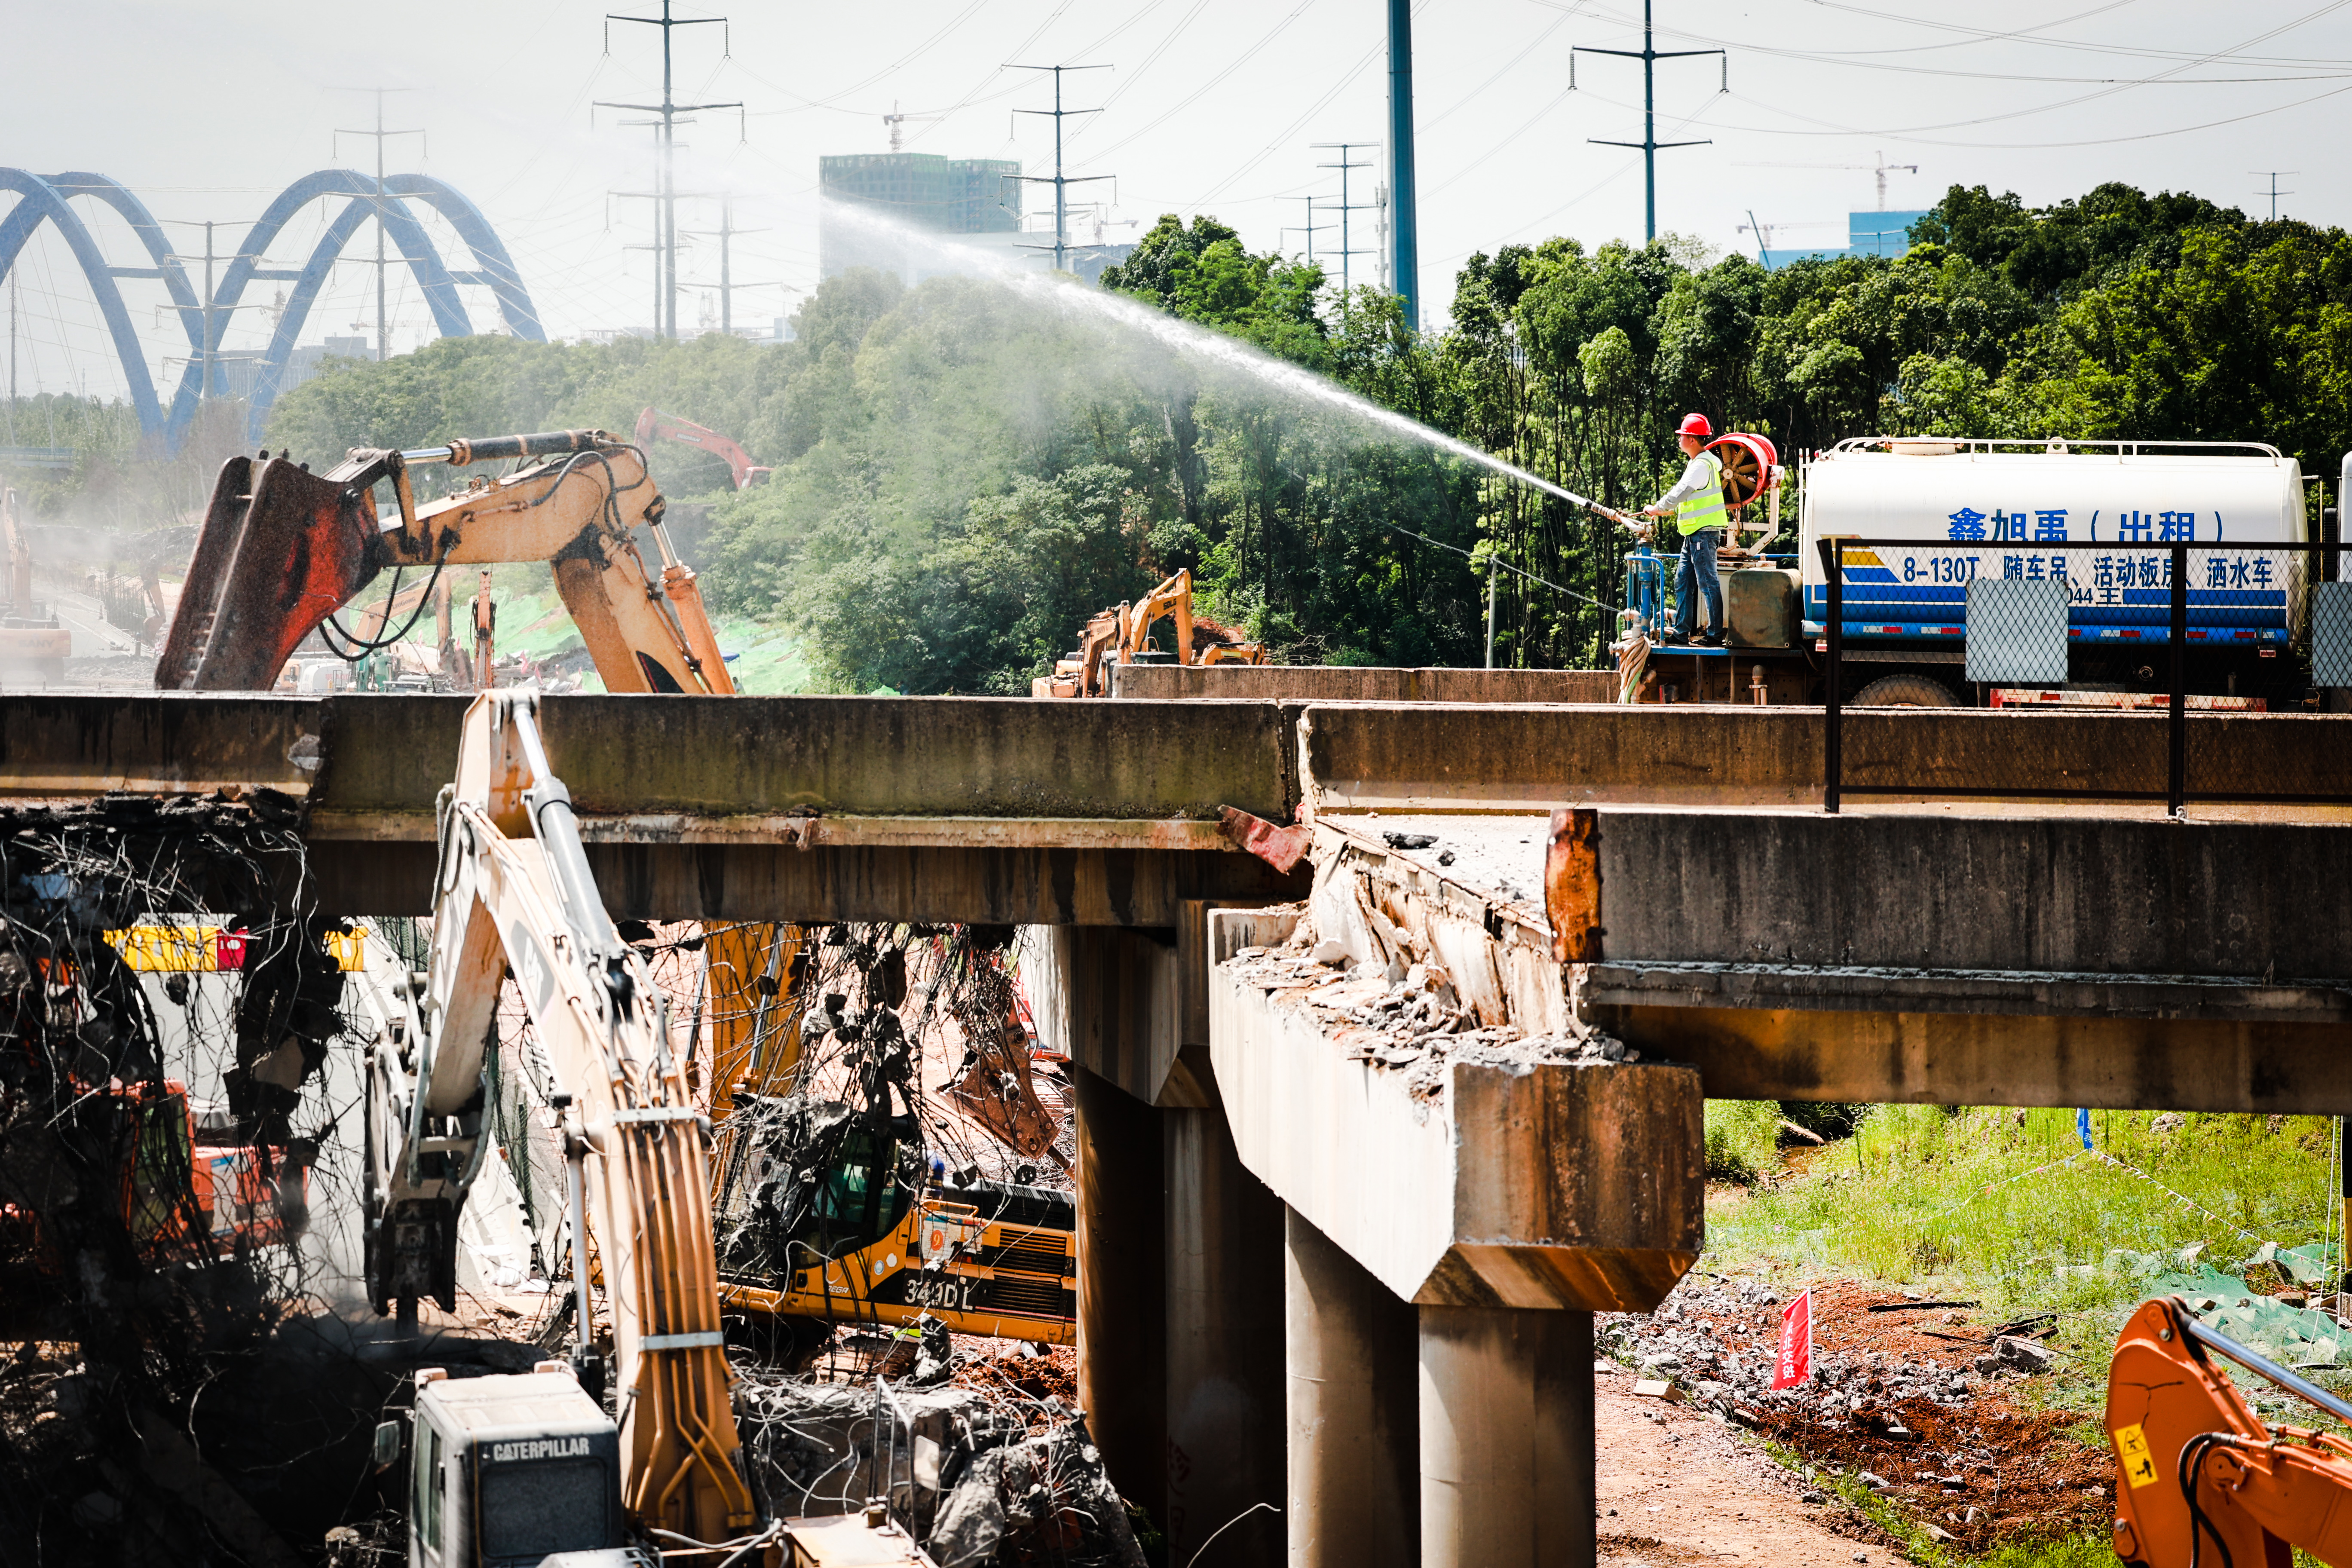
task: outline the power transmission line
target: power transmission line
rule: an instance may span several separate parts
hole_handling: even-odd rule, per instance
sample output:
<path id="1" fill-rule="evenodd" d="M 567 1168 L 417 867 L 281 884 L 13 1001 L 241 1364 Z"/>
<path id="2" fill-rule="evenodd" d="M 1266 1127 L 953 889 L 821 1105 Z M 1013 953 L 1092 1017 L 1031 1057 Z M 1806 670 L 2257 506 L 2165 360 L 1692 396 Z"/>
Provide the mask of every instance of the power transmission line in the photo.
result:
<path id="1" fill-rule="evenodd" d="M 1574 88 L 1574 56 L 1583 51 L 1638 59 L 1643 63 L 1643 102 L 1644 139 L 1639 142 L 1589 138 L 1593 143 L 1640 149 L 1645 156 L 1645 242 L 1656 237 L 1655 153 L 1660 150 L 1710 143 L 1711 139 L 1661 143 L 1656 140 L 1654 98 L 1654 67 L 1656 60 L 1716 54 L 1723 62 L 1723 92 L 1727 92 L 1727 55 L 1720 48 L 1664 51 L 1655 50 L 1652 18 L 1652 0 L 1643 0 L 1643 48 L 1640 51 L 1580 47 L 1571 49 L 1571 91 Z"/>
<path id="2" fill-rule="evenodd" d="M 1066 271 L 1066 254 L 1068 247 L 1066 185 L 1073 184 L 1088 183 L 1116 178 L 1109 174 L 1069 178 L 1064 172 L 1064 120 L 1071 116 L 1100 113 L 1101 109 L 1066 110 L 1062 105 L 1062 74 L 1066 71 L 1114 68 L 1108 64 L 1037 66 L 1008 63 L 1003 68 L 1051 71 L 1054 78 L 1055 108 L 1051 110 L 1016 110 L 1015 113 L 1052 116 L 1055 132 L 1055 174 L 1050 177 L 1021 175 L 1024 183 L 1051 183 L 1055 191 L 1055 234 L 1053 246 L 1055 271 Z"/>
<path id="3" fill-rule="evenodd" d="M 682 116 L 707 110 L 744 107 L 740 101 L 680 104 L 673 100 L 673 31 L 677 26 L 712 24 L 729 26 L 728 17 L 675 18 L 671 16 L 672 0 L 663 0 L 659 18 L 606 14 L 606 53 L 609 57 L 609 23 L 614 20 L 658 26 L 662 31 L 662 100 L 658 105 L 597 100 L 599 106 L 657 114 L 658 120 L 621 123 L 658 126 L 655 200 L 655 249 L 657 311 L 654 326 L 656 335 L 677 339 L 677 231 L 676 224 L 675 130 Z M 726 47 L 726 58 L 731 58 L 731 27 Z"/>

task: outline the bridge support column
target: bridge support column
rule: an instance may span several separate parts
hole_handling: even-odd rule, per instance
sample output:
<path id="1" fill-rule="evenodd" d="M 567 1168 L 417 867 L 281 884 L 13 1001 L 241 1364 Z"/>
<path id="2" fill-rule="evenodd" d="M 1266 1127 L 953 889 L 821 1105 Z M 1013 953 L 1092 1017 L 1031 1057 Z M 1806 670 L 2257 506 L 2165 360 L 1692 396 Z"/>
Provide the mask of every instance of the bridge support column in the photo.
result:
<path id="1" fill-rule="evenodd" d="M 1113 1485 L 1162 1524 L 1166 1519 L 1167 1407 L 1165 1204 L 1160 1112 L 1082 1066 L 1073 1065 L 1077 1147 L 1078 1322 L 1078 1397 Z"/>
<path id="2" fill-rule="evenodd" d="M 1185 1563 L 1222 1527 L 1233 1525 L 1218 1541 L 1214 1560 L 1224 1568 L 1279 1568 L 1284 1557 L 1286 1508 L 1283 1319 L 1284 1221 L 1281 1202 L 1241 1165 L 1221 1102 L 1202 1110 L 1162 1110 L 1168 1210 L 1167 1539 L 1171 1564 Z M 1259 1502 L 1270 1507 L 1243 1519 Z"/>
<path id="3" fill-rule="evenodd" d="M 1592 1318 L 1590 1312 L 1422 1306 L 1418 1310 L 1421 1568 L 1590 1568 L 1596 1563 Z"/>
<path id="4" fill-rule="evenodd" d="M 1288 1490 L 1286 1522 L 1289 1568 L 1413 1568 L 1419 1554 L 1417 1329 L 1414 1306 L 1400 1299 L 1294 1209 L 1286 1208 L 1285 1331 Z"/>

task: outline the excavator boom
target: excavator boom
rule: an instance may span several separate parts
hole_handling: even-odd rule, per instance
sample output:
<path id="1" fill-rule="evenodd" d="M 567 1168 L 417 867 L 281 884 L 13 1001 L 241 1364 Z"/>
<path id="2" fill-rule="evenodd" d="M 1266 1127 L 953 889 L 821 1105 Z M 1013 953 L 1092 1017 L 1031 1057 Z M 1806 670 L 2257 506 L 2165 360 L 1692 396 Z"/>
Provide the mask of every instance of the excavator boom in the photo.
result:
<path id="1" fill-rule="evenodd" d="M 773 472 L 771 468 L 755 464 L 747 451 L 732 438 L 698 424 L 647 407 L 641 412 L 634 433 L 638 447 L 648 450 L 656 439 L 667 439 L 700 448 L 719 457 L 728 463 L 735 488 L 740 490 L 766 481 Z"/>
<path id="2" fill-rule="evenodd" d="M 2178 1297 L 2145 1302 L 2126 1323 L 2111 1361 L 2105 1423 L 2118 1462 L 2114 1545 L 2120 1559 L 2146 1568 L 2232 1564 L 2239 1568 L 2290 1568 L 2295 1548 L 2330 1564 L 2352 1563 L 2352 1444 L 2336 1434 L 2260 1421 L 2213 1358 L 2219 1353 L 2315 1405 L 2340 1422 L 2352 1422 L 2352 1405 L 2201 1323 Z"/>
<path id="3" fill-rule="evenodd" d="M 434 578 L 451 566 L 545 560 L 608 691 L 726 694 L 733 689 L 691 571 L 675 558 L 661 525 L 664 509 L 637 447 L 602 431 L 565 431 L 473 440 L 410 451 L 359 449 L 324 476 L 280 458 L 235 457 L 222 467 L 156 671 L 163 689 L 267 689 L 300 644 L 388 568 Z M 504 458 L 540 460 L 418 509 L 410 499 L 409 468 L 423 463 L 464 464 Z M 663 558 L 657 574 L 641 559 L 634 530 L 646 524 Z M 372 490 L 388 479 L 398 502 L 398 517 L 380 522 Z"/>
<path id="4" fill-rule="evenodd" d="M 514 973 L 537 1047 L 506 1068 L 535 1077 L 541 1100 L 559 1110 L 573 1169 L 573 1267 L 581 1340 L 588 1339 L 590 1235 L 610 1310 L 619 1402 L 622 1504 L 642 1524 L 700 1542 L 727 1542 L 752 1525 L 756 1510 L 740 1473 L 719 1316 L 709 1180 L 709 1128 L 686 1081 L 687 1052 L 646 963 L 621 940 L 597 892 L 565 788 L 551 771 L 536 725 L 537 693 L 527 689 L 481 693 L 468 709 L 456 783 L 441 802 L 434 933 L 425 1003 L 409 1030 L 405 1059 L 380 1047 L 369 1069 L 367 1278 L 379 1310 L 433 1295 L 453 1310 L 457 1215 L 489 1148 L 480 1091 L 504 974 Z"/>

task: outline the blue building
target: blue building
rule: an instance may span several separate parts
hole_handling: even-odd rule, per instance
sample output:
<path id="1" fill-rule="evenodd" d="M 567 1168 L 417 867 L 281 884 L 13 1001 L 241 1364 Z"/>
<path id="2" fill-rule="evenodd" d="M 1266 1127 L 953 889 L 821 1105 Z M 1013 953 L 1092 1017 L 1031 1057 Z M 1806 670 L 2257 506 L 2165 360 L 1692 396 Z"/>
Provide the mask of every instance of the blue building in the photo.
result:
<path id="1" fill-rule="evenodd" d="M 1857 211 L 1849 213 L 1849 244 L 1845 249 L 1809 248 L 1766 249 L 1759 251 L 1759 259 L 1767 269 L 1777 269 L 1798 260 L 1809 258 L 1832 259 L 1850 256 L 1881 256 L 1892 258 L 1905 254 L 1910 247 L 1908 228 L 1934 209 L 1889 211 Z"/>

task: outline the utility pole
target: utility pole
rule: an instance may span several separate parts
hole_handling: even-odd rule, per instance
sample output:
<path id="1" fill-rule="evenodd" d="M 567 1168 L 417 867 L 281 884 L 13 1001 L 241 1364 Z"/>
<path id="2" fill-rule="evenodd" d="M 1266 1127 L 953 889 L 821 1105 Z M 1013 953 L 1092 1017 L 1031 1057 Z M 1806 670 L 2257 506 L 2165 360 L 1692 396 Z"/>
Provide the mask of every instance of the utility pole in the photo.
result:
<path id="1" fill-rule="evenodd" d="M 1320 168 L 1335 168 L 1339 170 L 1342 186 L 1340 206 L 1342 289 L 1343 299 L 1351 289 L 1350 258 L 1353 254 L 1349 216 L 1354 208 L 1350 201 L 1349 170 L 1372 167 L 1369 162 L 1360 163 L 1349 161 L 1352 151 L 1378 145 L 1370 142 L 1339 142 L 1310 144 L 1314 149 L 1338 150 L 1340 155 L 1337 162 L 1318 164 Z"/>
<path id="2" fill-rule="evenodd" d="M 405 89 L 375 88 L 353 89 L 373 92 L 376 102 L 375 127 L 372 130 L 337 129 L 334 135 L 349 134 L 373 136 L 375 142 L 375 191 L 374 195 L 376 293 L 377 361 L 383 363 L 388 356 L 387 286 L 384 214 L 387 210 L 383 146 L 386 137 L 413 134 L 425 135 L 422 130 L 386 131 L 383 122 L 383 98 L 387 92 L 410 90 Z"/>
<path id="3" fill-rule="evenodd" d="M 1072 178 L 1065 176 L 1063 120 L 1070 116 L 1102 112 L 1099 109 L 1069 110 L 1062 108 L 1062 78 L 1063 72 L 1111 68 L 1108 65 L 1023 65 L 1008 63 L 1003 68 L 1050 70 L 1054 75 L 1055 107 L 1052 110 L 1017 110 L 1013 112 L 1052 116 L 1055 128 L 1055 173 L 1052 177 L 1023 176 L 1024 183 L 1049 183 L 1055 187 L 1055 271 L 1066 271 L 1066 254 L 1067 247 L 1067 213 L 1066 186 L 1071 184 L 1087 183 L 1116 178 L 1109 174 Z"/>
<path id="4" fill-rule="evenodd" d="M 9 389 L 8 439 L 10 446 L 17 444 L 14 418 L 18 395 L 17 370 L 17 325 L 21 289 L 21 279 L 12 265 L 9 276 L 10 293 L 9 314 Z"/>
<path id="5" fill-rule="evenodd" d="M 1727 56 L 1721 48 L 1659 52 L 1654 47 L 1652 23 L 1652 0 L 1643 0 L 1643 48 L 1640 51 L 1579 47 L 1571 50 L 1571 91 L 1574 88 L 1574 54 L 1589 52 L 1643 60 L 1644 82 L 1644 138 L 1639 142 L 1588 138 L 1592 143 L 1641 149 L 1645 154 L 1645 242 L 1656 237 L 1656 208 L 1655 154 L 1660 150 L 1711 143 L 1711 139 L 1659 143 L 1655 137 L 1654 90 L 1654 65 L 1657 60 L 1715 54 L 1722 58 L 1724 74 L 1722 91 L 1727 91 Z"/>
<path id="6" fill-rule="evenodd" d="M 2259 190 L 2254 194 L 2269 195 L 2270 201 L 2270 221 L 2277 221 L 2277 199 L 2280 195 L 2296 194 L 2292 191 L 2281 191 L 2275 183 L 2281 174 L 2295 174 L 2300 171 L 2251 171 L 2259 174 L 2266 174 L 2270 179 L 2267 192 Z"/>
<path id="7" fill-rule="evenodd" d="M 1402 301 L 1403 321 L 1408 330 L 1418 330 L 1417 201 L 1414 168 L 1412 78 L 1411 0 L 1388 0 L 1389 59 L 1389 173 L 1388 199 L 1392 208 L 1388 261 L 1395 290 Z"/>
<path id="8" fill-rule="evenodd" d="M 719 241 L 720 272 L 719 289 L 721 304 L 720 321 L 722 331 L 731 334 L 731 289 L 737 286 L 731 279 L 731 238 L 736 235 L 767 232 L 760 229 L 748 230 L 737 228 L 731 224 L 731 195 L 721 198 L 721 226 L 714 231 L 685 231 L 689 235 L 717 237 Z M 765 285 L 747 284 L 743 287 L 760 287 Z"/>
<path id="9" fill-rule="evenodd" d="M 182 262 L 202 261 L 205 266 L 200 354 L 194 360 L 200 367 L 199 399 L 209 399 L 216 395 L 215 380 L 218 374 L 218 318 L 238 309 L 267 309 L 259 303 L 226 306 L 216 303 L 215 278 L 215 262 L 241 259 L 263 260 L 258 252 L 225 256 L 216 253 L 215 240 L 215 220 L 204 220 L 201 225 L 206 236 L 203 255 L 171 254 L 167 259 Z M 198 226 L 195 220 L 161 220 L 187 226 Z"/>
<path id="10" fill-rule="evenodd" d="M 741 101 L 683 104 L 674 102 L 673 31 L 676 26 L 710 24 L 728 25 L 728 17 L 675 18 L 671 16 L 672 0 L 662 0 L 662 15 L 656 17 L 606 14 L 606 52 L 609 56 L 609 24 L 614 20 L 658 26 L 662 31 L 662 98 L 658 105 L 597 100 L 599 106 L 657 114 L 658 120 L 622 123 L 657 126 L 655 236 L 657 309 L 655 328 L 656 335 L 677 339 L 676 308 L 677 289 L 676 204 L 677 197 L 674 170 L 675 128 L 679 123 L 695 123 L 688 115 L 699 110 L 742 107 Z M 731 55 L 731 36 L 727 47 Z"/>
<path id="11" fill-rule="evenodd" d="M 1307 207 L 1307 222 L 1305 226 L 1285 227 L 1281 232 L 1285 235 L 1291 232 L 1304 232 L 1307 236 L 1307 258 L 1310 263 L 1315 259 L 1314 236 L 1318 232 L 1327 230 L 1333 226 L 1328 224 L 1318 225 L 1315 223 L 1315 205 L 1319 198 L 1312 194 L 1305 196 L 1286 198 L 1304 201 Z"/>

